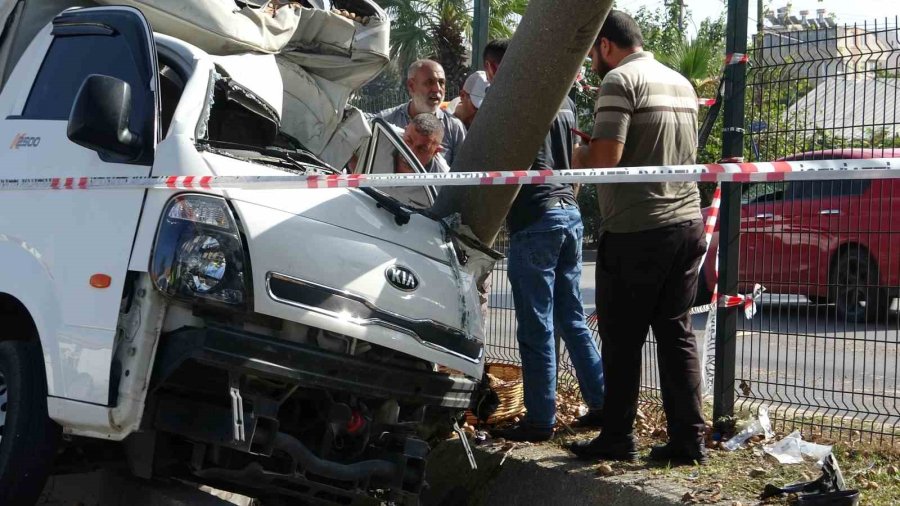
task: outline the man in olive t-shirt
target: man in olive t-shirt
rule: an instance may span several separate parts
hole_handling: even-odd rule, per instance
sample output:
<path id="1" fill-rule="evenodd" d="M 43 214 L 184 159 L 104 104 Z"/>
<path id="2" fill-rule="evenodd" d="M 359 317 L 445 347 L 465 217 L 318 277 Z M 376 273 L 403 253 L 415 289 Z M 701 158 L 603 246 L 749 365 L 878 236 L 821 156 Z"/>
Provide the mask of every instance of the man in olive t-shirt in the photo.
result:
<path id="1" fill-rule="evenodd" d="M 575 443 L 571 450 L 581 458 L 631 460 L 637 456 L 633 431 L 640 383 L 642 348 L 651 327 L 657 341 L 660 384 L 668 428 L 669 444 L 652 449 L 650 459 L 680 463 L 705 462 L 700 365 L 689 312 L 696 286 L 699 262 L 705 246 L 698 191 L 695 183 L 631 183 L 597 185 L 602 221 L 596 268 L 598 325 L 607 391 L 602 434 L 589 443 Z M 651 53 L 643 51 L 641 31 L 631 17 L 619 11 L 610 12 L 591 51 L 594 70 L 604 75 L 599 94 L 591 143 L 575 152 L 576 161 L 584 167 L 615 167 L 694 164 L 697 140 L 697 99 L 691 84 L 679 74 L 656 61 Z"/>

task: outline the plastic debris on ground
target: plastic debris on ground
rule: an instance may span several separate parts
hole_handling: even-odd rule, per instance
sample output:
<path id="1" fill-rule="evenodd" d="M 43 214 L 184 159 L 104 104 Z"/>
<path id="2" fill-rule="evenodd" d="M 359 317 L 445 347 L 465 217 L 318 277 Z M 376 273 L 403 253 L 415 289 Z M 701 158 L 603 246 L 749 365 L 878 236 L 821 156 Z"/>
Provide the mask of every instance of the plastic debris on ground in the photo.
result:
<path id="1" fill-rule="evenodd" d="M 755 436 L 759 435 L 763 435 L 766 440 L 774 436 L 768 414 L 768 408 L 765 406 L 761 406 L 758 411 L 757 417 L 746 425 L 741 431 L 737 433 L 730 439 L 721 445 L 723 448 L 729 451 L 733 451 L 743 446 L 746 441 Z"/>
<path id="2" fill-rule="evenodd" d="M 569 389 L 560 389 L 557 394 L 557 424 L 559 428 L 564 428 L 571 424 L 577 418 L 587 413 L 587 407 L 583 402 L 580 392 L 577 388 L 571 388 Z"/>
<path id="3" fill-rule="evenodd" d="M 804 457 L 815 459 L 820 468 L 825 458 L 832 452 L 832 447 L 804 441 L 799 431 L 795 431 L 782 439 L 770 445 L 766 445 L 763 449 L 765 453 L 773 457 L 781 464 L 799 464 L 804 462 Z"/>
<path id="4" fill-rule="evenodd" d="M 815 480 L 787 485 L 781 487 L 773 484 L 767 484 L 760 496 L 761 500 L 787 495 L 796 496 L 795 503 L 800 504 L 838 506 L 852 506 L 859 503 L 860 497 L 858 490 L 848 490 L 840 467 L 833 453 L 829 452 L 823 459 L 821 476 Z"/>

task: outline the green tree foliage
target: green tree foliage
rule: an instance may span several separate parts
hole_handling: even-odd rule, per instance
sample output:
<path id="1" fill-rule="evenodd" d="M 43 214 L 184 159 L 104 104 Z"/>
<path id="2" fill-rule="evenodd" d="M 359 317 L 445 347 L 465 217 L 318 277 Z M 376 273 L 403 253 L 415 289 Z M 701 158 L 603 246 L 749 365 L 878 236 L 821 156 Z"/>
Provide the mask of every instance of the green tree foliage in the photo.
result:
<path id="1" fill-rule="evenodd" d="M 471 0 L 378 0 L 379 5 L 383 7 L 391 17 L 391 57 L 400 70 L 418 58 L 430 58 L 440 62 L 444 68 L 450 83 L 459 85 L 468 73 L 469 49 L 473 26 L 473 4 Z M 527 0 L 490 0 L 489 38 L 510 37 L 527 5 Z"/>
<path id="2" fill-rule="evenodd" d="M 672 2 L 665 6 L 654 9 L 642 7 L 631 15 L 640 27 L 643 35 L 645 49 L 660 55 L 672 53 L 684 40 L 684 35 L 679 26 L 679 18 L 681 6 L 676 2 Z"/>

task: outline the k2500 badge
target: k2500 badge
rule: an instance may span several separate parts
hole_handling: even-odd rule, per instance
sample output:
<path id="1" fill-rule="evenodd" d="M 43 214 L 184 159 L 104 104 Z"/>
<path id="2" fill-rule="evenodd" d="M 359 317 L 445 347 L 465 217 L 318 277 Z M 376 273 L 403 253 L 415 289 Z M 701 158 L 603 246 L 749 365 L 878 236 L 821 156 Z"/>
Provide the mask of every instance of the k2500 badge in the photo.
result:
<path id="1" fill-rule="evenodd" d="M 41 137 L 35 136 L 29 136 L 25 133 L 18 133 L 14 138 L 11 144 L 9 149 L 16 149 L 34 147 L 38 147 L 41 141 Z"/>

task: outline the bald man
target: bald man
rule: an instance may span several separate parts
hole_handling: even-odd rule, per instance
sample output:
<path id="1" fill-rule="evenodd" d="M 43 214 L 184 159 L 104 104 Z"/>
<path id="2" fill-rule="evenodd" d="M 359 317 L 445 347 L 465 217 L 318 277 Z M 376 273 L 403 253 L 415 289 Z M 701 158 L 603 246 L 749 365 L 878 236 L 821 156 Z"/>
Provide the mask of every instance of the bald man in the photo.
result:
<path id="1" fill-rule="evenodd" d="M 411 98 L 409 102 L 380 112 L 375 116 L 382 118 L 388 123 L 404 130 L 418 114 L 428 113 L 435 115 L 442 124 L 444 132 L 442 143 L 442 155 L 448 165 L 452 164 L 455 154 L 465 139 L 465 128 L 460 120 L 440 109 L 441 104 L 445 96 L 446 82 L 445 72 L 440 64 L 431 60 L 417 60 L 408 67 L 406 87 Z"/>

